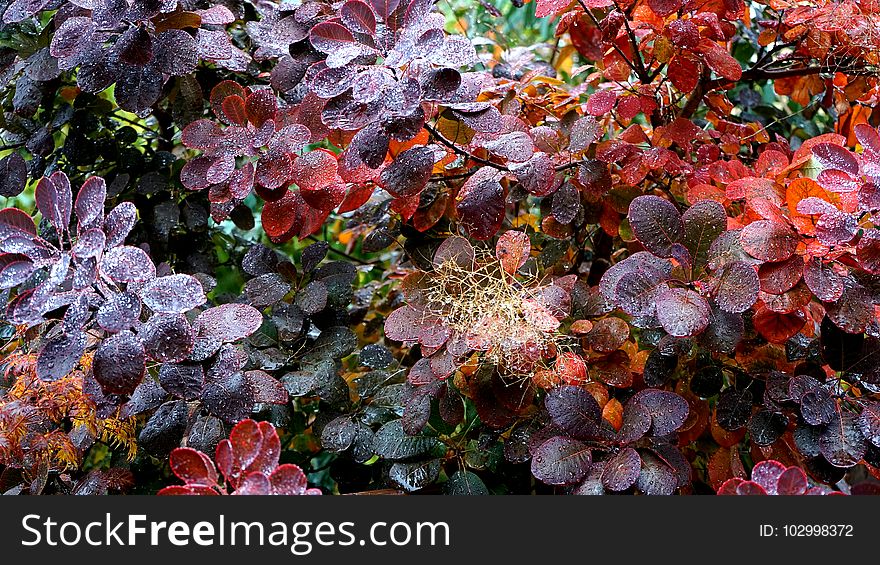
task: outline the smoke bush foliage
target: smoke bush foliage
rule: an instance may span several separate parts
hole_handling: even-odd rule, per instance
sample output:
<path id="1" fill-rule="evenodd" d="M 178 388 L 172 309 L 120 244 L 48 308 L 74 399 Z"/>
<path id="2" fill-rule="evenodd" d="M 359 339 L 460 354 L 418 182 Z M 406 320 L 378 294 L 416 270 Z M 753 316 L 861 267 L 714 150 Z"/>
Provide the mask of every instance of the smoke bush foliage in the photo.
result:
<path id="1" fill-rule="evenodd" d="M 327 494 L 358 492 L 625 494 L 868 494 L 880 486 L 880 134 L 877 129 L 879 8 L 852 0 L 822 0 L 810 3 L 659 0 L 554 0 L 435 3 L 431 0 L 166 1 L 0 0 L 0 344 L 0 493 Z"/>

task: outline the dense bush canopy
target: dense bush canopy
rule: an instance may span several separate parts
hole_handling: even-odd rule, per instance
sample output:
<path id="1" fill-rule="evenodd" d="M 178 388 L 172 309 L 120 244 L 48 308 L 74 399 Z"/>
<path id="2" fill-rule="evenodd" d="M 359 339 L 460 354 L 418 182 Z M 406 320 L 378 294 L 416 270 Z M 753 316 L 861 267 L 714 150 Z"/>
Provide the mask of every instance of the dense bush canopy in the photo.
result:
<path id="1" fill-rule="evenodd" d="M 876 493 L 880 484 L 880 176 L 880 4 L 854 0 L 534 0 L 291 0 L 0 0 L 0 333 L 0 493 L 331 494 L 368 491 L 461 494 L 779 494 Z"/>

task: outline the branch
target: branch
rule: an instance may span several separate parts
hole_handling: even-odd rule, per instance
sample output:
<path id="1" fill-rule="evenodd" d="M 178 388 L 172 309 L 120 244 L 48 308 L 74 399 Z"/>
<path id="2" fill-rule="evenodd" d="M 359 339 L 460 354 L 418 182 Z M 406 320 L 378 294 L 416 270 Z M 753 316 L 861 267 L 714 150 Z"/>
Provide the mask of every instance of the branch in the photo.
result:
<path id="1" fill-rule="evenodd" d="M 454 144 L 453 142 L 447 139 L 435 128 L 426 122 L 423 127 L 443 145 L 451 149 L 456 153 L 462 156 L 484 165 L 489 166 L 504 172 L 509 172 L 509 168 L 505 166 L 480 157 L 478 157 Z"/>
<path id="2" fill-rule="evenodd" d="M 616 52 L 620 55 L 630 68 L 639 78 L 644 84 L 647 84 L 643 79 L 644 74 L 640 73 L 634 64 L 620 48 L 615 41 L 611 41 L 612 46 Z M 601 30 L 601 24 L 592 12 L 586 5 L 583 0 L 578 0 L 578 2 L 597 28 Z M 641 66 L 641 59 L 639 58 L 640 68 Z"/>
<path id="3" fill-rule="evenodd" d="M 372 262 L 366 261 L 353 256 L 345 252 L 336 249 L 325 240 L 320 239 L 313 235 L 311 235 L 306 238 L 316 242 L 323 242 L 328 243 L 328 252 L 332 252 L 353 262 L 363 265 L 368 265 L 372 266 L 375 264 Z"/>
<path id="4" fill-rule="evenodd" d="M 624 17 L 624 23 L 631 46 L 636 65 L 638 69 L 637 72 L 640 81 L 644 84 L 649 84 L 651 79 L 650 78 L 639 51 L 637 41 L 634 33 L 629 23 L 628 17 Z M 614 0 L 614 6 L 626 16 L 629 16 L 621 9 L 616 0 Z"/>

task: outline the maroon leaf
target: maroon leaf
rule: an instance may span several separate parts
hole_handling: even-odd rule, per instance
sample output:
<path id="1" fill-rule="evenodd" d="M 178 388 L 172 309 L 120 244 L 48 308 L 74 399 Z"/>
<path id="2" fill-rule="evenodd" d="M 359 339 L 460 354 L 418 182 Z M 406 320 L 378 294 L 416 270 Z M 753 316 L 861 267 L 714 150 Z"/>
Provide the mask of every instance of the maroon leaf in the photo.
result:
<path id="1" fill-rule="evenodd" d="M 400 0 L 369 0 L 370 5 L 377 16 L 383 21 L 387 21 L 389 17 L 398 7 L 400 3 Z"/>
<path id="2" fill-rule="evenodd" d="M 789 467 L 778 478 L 776 486 L 777 495 L 801 495 L 805 493 L 808 487 L 808 482 L 804 471 L 797 467 Z"/>
<path id="3" fill-rule="evenodd" d="M 832 268 L 830 264 L 825 264 L 819 259 L 815 257 L 811 257 L 804 266 L 803 271 L 803 277 L 806 284 L 810 290 L 819 300 L 826 302 L 834 302 L 842 297 L 844 290 L 844 281 Z"/>
<path id="4" fill-rule="evenodd" d="M 819 448 L 821 453 L 830 464 L 836 467 L 847 468 L 854 466 L 861 460 L 865 452 L 865 439 L 859 426 L 858 418 L 853 414 L 848 412 L 838 412 L 833 419 L 825 428 L 819 438 Z"/>
<path id="5" fill-rule="evenodd" d="M 176 448 L 171 453 L 169 461 L 171 469 L 174 474 L 188 485 L 199 485 L 209 487 L 216 485 L 218 477 L 216 468 L 211 460 L 203 453 L 194 449 L 193 448 Z"/>
<path id="6" fill-rule="evenodd" d="M 405 198 L 413 196 L 421 192 L 425 187 L 430 179 L 434 163 L 434 152 L 429 147 L 417 146 L 402 152 L 382 172 L 380 178 L 383 187 L 394 196 Z"/>
<path id="7" fill-rule="evenodd" d="M 16 208 L 5 208 L 0 211 L 0 242 L 12 237 L 21 237 L 29 240 L 36 236 L 36 226 L 32 218 L 26 213 Z"/>
<path id="8" fill-rule="evenodd" d="M 151 317 L 148 321 L 139 331 L 139 336 L 143 342 L 143 346 L 146 354 L 150 359 L 164 363 L 169 362 L 179 362 L 185 360 L 192 352 L 195 340 L 195 335 L 187 319 L 181 314 L 173 314 L 159 313 Z"/>
<path id="9" fill-rule="evenodd" d="M 194 37 L 185 31 L 178 29 L 171 29 L 157 34 L 154 40 L 155 64 L 163 72 L 173 76 L 181 76 L 186 75 L 194 71 L 198 63 L 198 45 Z"/>
<path id="10" fill-rule="evenodd" d="M 269 89 L 260 89 L 249 95 L 246 100 L 245 105 L 245 111 L 249 122 L 258 128 L 262 127 L 268 120 L 275 120 L 276 113 L 278 108 L 275 94 Z"/>
<path id="11" fill-rule="evenodd" d="M 480 240 L 486 240 L 492 237 L 502 225 L 505 215 L 505 209 L 504 190 L 500 183 L 500 173 L 489 167 L 483 167 L 470 177 L 461 188 L 456 200 L 456 210 L 461 221 L 471 237 Z"/>
<path id="12" fill-rule="evenodd" d="M 38 208 L 44 217 L 61 233 L 66 231 L 70 220 L 72 195 L 70 184 L 65 174 L 59 172 L 53 174 L 51 178 L 43 177 L 36 187 L 34 196 Z"/>
<path id="13" fill-rule="evenodd" d="M 874 445 L 880 447 L 880 403 L 872 401 L 867 401 L 864 406 L 859 418 L 859 426 L 865 438 Z"/>
<path id="14" fill-rule="evenodd" d="M 79 223 L 77 228 L 81 231 L 93 227 L 99 227 L 103 221 L 104 217 L 104 206 L 107 194 L 106 185 L 104 179 L 100 177 L 90 177 L 85 182 L 78 193 L 74 206 Z"/>
<path id="15" fill-rule="evenodd" d="M 800 280 L 802 276 L 804 268 L 804 259 L 799 255 L 794 255 L 787 260 L 781 262 L 771 263 L 764 263 L 759 267 L 758 274 L 760 281 L 761 290 L 771 294 L 782 294 L 792 289 Z"/>
<path id="16" fill-rule="evenodd" d="M 325 21 L 313 27 L 310 32 L 310 41 L 315 48 L 325 53 L 330 54 L 336 51 L 349 49 L 355 42 L 355 38 L 347 28 L 338 22 L 330 21 Z"/>
<path id="17" fill-rule="evenodd" d="M 141 299 L 135 294 L 128 291 L 124 292 L 112 294 L 103 305 L 102 304 L 97 313 L 96 319 L 99 325 L 108 332 L 116 333 L 130 328 L 138 321 L 141 311 Z"/>
<path id="18" fill-rule="evenodd" d="M 271 487 L 271 494 L 276 495 L 291 495 L 320 494 L 320 491 L 316 492 L 307 492 L 307 490 L 313 491 L 318 489 L 307 489 L 307 480 L 305 475 L 301 469 L 296 465 L 292 464 L 279 465 L 269 476 L 269 480 Z"/>
<path id="19" fill-rule="evenodd" d="M 263 371 L 259 370 L 245 372 L 245 376 L 254 394 L 254 402 L 284 405 L 288 400 L 288 394 L 282 383 Z"/>
<path id="20" fill-rule="evenodd" d="M 785 225 L 768 220 L 760 220 L 751 223 L 744 227 L 740 235 L 740 242 L 744 250 L 752 256 L 762 261 L 775 262 L 786 260 L 793 255 L 797 247 L 798 239 L 795 233 Z"/>
<path id="21" fill-rule="evenodd" d="M 545 196 L 552 193 L 560 184 L 551 159 L 545 152 L 535 152 L 529 160 L 523 163 L 511 163 L 510 169 L 522 186 L 531 194 L 538 196 Z"/>
<path id="22" fill-rule="evenodd" d="M 350 0 L 342 5 L 339 11 L 342 21 L 347 28 L 355 32 L 370 35 L 374 34 L 376 30 L 376 16 L 369 5 L 359 0 Z"/>
<path id="23" fill-rule="evenodd" d="M 413 342 L 418 341 L 424 321 L 424 314 L 416 310 L 410 306 L 406 305 L 399 308 L 392 312 L 386 320 L 384 326 L 385 336 L 389 339 L 404 342 Z"/>

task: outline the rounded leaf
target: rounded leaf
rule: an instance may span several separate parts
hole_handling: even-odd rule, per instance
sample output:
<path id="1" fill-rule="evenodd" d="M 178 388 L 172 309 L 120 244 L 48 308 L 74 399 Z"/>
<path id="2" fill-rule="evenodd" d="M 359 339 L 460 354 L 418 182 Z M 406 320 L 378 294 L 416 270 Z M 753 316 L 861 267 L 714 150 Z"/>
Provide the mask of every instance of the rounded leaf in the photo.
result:
<path id="1" fill-rule="evenodd" d="M 144 304 L 155 312 L 168 313 L 184 313 L 205 303 L 207 299 L 204 293 L 201 283 L 194 277 L 184 274 L 176 274 L 156 278 L 147 283 L 141 294 Z"/>
<path id="2" fill-rule="evenodd" d="M 94 355 L 92 367 L 95 379 L 105 394 L 132 394 L 145 374 L 146 355 L 142 341 L 130 331 L 125 330 L 110 337 L 101 344 Z"/>
<path id="3" fill-rule="evenodd" d="M 687 337 L 696 335 L 702 332 L 709 324 L 711 309 L 706 299 L 690 289 L 672 288 L 663 292 L 657 299 L 657 317 L 664 329 L 671 335 L 677 337 Z"/>
<path id="4" fill-rule="evenodd" d="M 667 200 L 653 195 L 636 197 L 630 204 L 628 214 L 628 219 L 636 237 L 648 251 L 660 257 L 671 257 L 673 253 L 673 245 L 681 241 L 685 233 L 684 224 L 676 206 Z"/>
<path id="5" fill-rule="evenodd" d="M 586 476 L 592 465 L 592 454 L 590 448 L 582 442 L 562 436 L 555 436 L 542 443 L 535 451 L 531 463 L 531 472 L 538 479 L 547 484 L 554 485 L 561 485 L 576 484 Z"/>

